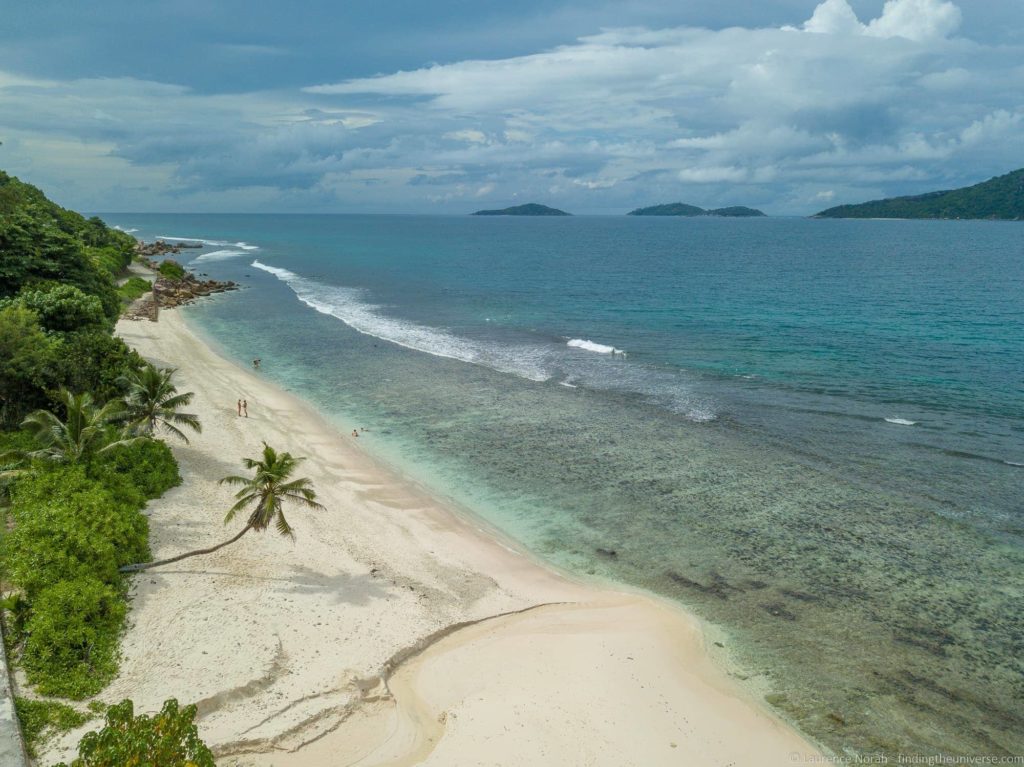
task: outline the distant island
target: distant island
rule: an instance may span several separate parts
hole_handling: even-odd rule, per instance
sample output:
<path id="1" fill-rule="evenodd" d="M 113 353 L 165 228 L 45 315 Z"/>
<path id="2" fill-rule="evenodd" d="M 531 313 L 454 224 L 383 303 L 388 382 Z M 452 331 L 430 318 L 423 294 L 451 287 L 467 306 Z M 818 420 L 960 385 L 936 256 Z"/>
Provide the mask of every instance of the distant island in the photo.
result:
<path id="1" fill-rule="evenodd" d="M 488 210 L 480 210 L 473 213 L 474 216 L 570 216 L 571 214 L 561 210 L 543 205 L 534 203 L 520 205 L 502 209 Z"/>
<path id="2" fill-rule="evenodd" d="M 1020 169 L 972 186 L 957 189 L 871 201 L 860 204 L 841 205 L 816 213 L 815 218 L 868 218 L 1024 220 L 1024 169 Z"/>
<path id="3" fill-rule="evenodd" d="M 709 216 L 732 217 L 758 217 L 766 215 L 762 211 L 744 206 L 735 206 L 716 209 L 705 209 L 691 205 L 677 202 L 675 203 L 665 204 L 635 209 L 627 214 L 633 216 L 682 216 L 686 217 Z"/>

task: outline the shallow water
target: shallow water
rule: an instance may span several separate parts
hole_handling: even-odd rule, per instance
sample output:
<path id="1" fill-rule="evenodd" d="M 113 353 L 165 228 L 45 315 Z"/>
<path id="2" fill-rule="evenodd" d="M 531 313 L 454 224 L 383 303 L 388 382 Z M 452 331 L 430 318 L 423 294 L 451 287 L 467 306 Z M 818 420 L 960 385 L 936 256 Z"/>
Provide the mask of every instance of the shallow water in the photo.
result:
<path id="1" fill-rule="evenodd" d="M 236 359 L 263 358 L 263 373 L 312 401 L 345 428 L 368 427 L 362 445 L 470 508 L 560 566 L 636 584 L 677 599 L 727 630 L 729 648 L 749 674 L 767 683 L 773 705 L 831 748 L 864 752 L 988 754 L 1024 752 L 1024 573 L 1021 495 L 1024 453 L 1024 228 L 981 222 L 724 221 L 599 218 L 505 220 L 419 217 L 124 216 L 106 218 L 145 235 L 199 236 L 209 241 L 203 250 L 186 252 L 197 270 L 243 282 L 248 289 L 193 306 L 187 316 Z"/>

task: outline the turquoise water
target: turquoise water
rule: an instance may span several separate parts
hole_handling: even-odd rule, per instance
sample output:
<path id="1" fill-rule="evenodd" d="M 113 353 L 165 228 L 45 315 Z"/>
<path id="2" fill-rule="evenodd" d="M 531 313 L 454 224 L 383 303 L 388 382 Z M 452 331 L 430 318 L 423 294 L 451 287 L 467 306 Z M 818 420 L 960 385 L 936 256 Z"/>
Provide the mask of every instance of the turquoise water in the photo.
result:
<path id="1" fill-rule="evenodd" d="M 242 282 L 247 288 L 191 307 L 187 316 L 239 361 L 262 357 L 264 374 L 315 403 L 344 426 L 369 428 L 363 445 L 464 504 L 557 565 L 646 587 L 677 600 L 726 629 L 729 649 L 747 673 L 770 688 L 769 703 L 835 750 L 927 754 L 1024 754 L 1024 508 L 1024 231 L 1018 223 L 963 222 L 665 219 L 594 217 L 535 219 L 391 216 L 123 216 L 105 218 L 143 236 L 205 238 L 208 246 L 181 256 L 197 271 Z"/>

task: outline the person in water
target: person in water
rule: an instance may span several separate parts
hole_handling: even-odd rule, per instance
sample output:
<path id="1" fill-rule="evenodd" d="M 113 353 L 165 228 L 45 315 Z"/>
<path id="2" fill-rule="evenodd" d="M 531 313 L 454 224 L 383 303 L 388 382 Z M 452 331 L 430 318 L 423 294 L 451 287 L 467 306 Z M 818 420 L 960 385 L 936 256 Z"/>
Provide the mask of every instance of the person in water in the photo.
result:
<path id="1" fill-rule="evenodd" d="M 352 436 L 358 439 L 359 435 L 358 431 L 354 429 L 352 433 Z"/>
<path id="2" fill-rule="evenodd" d="M 255 358 L 252 362 L 253 367 L 258 370 L 260 368 L 261 360 L 260 358 Z"/>

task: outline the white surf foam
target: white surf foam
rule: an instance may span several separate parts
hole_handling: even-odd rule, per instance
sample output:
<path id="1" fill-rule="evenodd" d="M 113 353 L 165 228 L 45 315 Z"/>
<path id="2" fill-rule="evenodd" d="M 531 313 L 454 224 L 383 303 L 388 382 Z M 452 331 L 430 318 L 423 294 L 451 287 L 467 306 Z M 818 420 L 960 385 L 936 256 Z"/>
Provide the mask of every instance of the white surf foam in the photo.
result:
<path id="1" fill-rule="evenodd" d="M 909 426 L 916 425 L 917 422 L 915 421 L 905 419 L 896 417 L 888 418 L 888 417 L 883 419 L 889 423 L 900 425 L 904 425 Z"/>
<path id="2" fill-rule="evenodd" d="M 623 354 L 624 351 L 611 346 L 601 344 L 583 339 L 572 339 L 567 342 L 567 346 L 597 353 L 606 354 Z"/>
<path id="3" fill-rule="evenodd" d="M 193 259 L 192 263 L 219 261 L 235 258 L 248 255 L 245 251 L 225 249 L 202 254 Z"/>
<path id="4" fill-rule="evenodd" d="M 245 242 L 231 242 L 219 240 L 212 240 L 195 237 L 187 237 L 164 235 L 158 235 L 157 239 L 168 241 L 199 243 L 210 246 L 219 247 L 234 247 L 246 251 L 251 251 L 258 250 L 259 246 L 249 244 Z"/>
<path id="5" fill-rule="evenodd" d="M 125 228 L 115 224 L 112 228 L 119 231 L 130 234 L 138 232 L 138 228 Z"/>
<path id="6" fill-rule="evenodd" d="M 541 364 L 542 350 L 526 347 L 510 347 L 491 346 L 457 336 L 447 331 L 384 315 L 380 311 L 381 307 L 365 301 L 365 291 L 354 288 L 326 285 L 301 276 L 284 268 L 269 266 L 254 259 L 252 266 L 273 275 L 288 285 L 302 302 L 319 312 L 337 318 L 359 332 L 417 351 L 480 365 L 535 381 L 546 381 L 550 376 Z"/>
<path id="7" fill-rule="evenodd" d="M 1011 461 L 1007 460 L 1004 460 L 1003 463 L 1009 466 L 1024 468 L 1024 463 Z"/>

